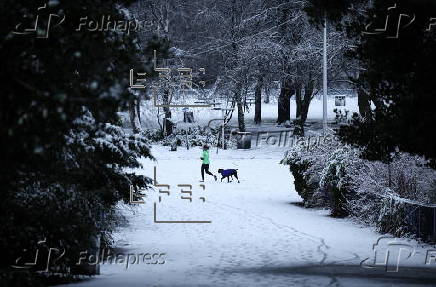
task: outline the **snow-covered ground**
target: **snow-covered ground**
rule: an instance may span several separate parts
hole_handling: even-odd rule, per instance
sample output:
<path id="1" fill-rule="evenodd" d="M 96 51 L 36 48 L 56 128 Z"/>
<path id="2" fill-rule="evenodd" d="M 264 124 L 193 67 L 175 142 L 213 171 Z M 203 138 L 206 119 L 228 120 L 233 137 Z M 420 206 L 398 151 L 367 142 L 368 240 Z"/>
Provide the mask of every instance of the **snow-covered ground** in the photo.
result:
<path id="1" fill-rule="evenodd" d="M 136 206 L 133 210 L 121 206 L 130 222 L 128 226 L 119 229 L 115 236 L 117 249 L 126 254 L 165 253 L 156 262 L 165 264 L 147 264 L 143 262 L 131 264 L 126 269 L 126 263 L 101 265 L 101 275 L 81 283 L 65 285 L 82 287 L 139 286 L 346 286 L 393 286 L 401 283 L 408 286 L 434 285 L 435 279 L 434 270 L 427 267 L 436 266 L 434 259 L 432 265 L 425 265 L 428 246 L 419 246 L 415 241 L 399 240 L 417 249 L 411 258 L 407 259 L 407 252 L 402 254 L 399 272 L 386 272 L 385 267 L 369 268 L 370 260 L 365 265 L 367 269 L 360 266 L 361 260 L 374 257 L 374 246 L 381 236 L 370 228 L 360 226 L 347 219 L 336 219 L 329 217 L 327 210 L 311 210 L 300 207 L 293 203 L 301 201 L 294 189 L 292 177 L 287 167 L 279 164 L 284 152 L 283 148 L 263 146 L 247 150 L 220 150 L 210 149 L 211 169 L 215 174 L 218 168 L 238 168 L 240 183 L 215 181 L 207 175 L 204 189 L 200 186 L 200 148 L 180 149 L 176 152 L 169 152 L 168 147 L 154 146 L 152 151 L 158 162 L 143 160 L 144 168 L 135 172 L 153 176 L 153 166 L 157 167 L 156 177 L 159 184 L 170 184 L 169 194 L 159 193 L 157 189 L 168 190 L 163 185 L 148 193 L 145 204 Z M 181 189 L 190 190 L 187 186 L 177 187 L 181 184 L 192 184 L 192 201 L 180 197 L 189 197 L 189 193 L 181 193 Z M 155 223 L 154 218 L 158 221 L 212 221 L 209 223 Z M 384 257 L 383 249 L 378 248 L 378 262 Z M 396 266 L 391 255 L 389 271 Z"/>
<path id="2" fill-rule="evenodd" d="M 344 111 L 347 110 L 350 112 L 350 117 L 354 112 L 358 112 L 358 108 L 357 97 L 346 97 L 346 105 L 342 107 L 335 107 L 335 97 L 329 97 L 327 103 L 327 116 L 329 120 L 335 119 L 335 115 L 334 110 L 336 108 Z M 308 116 L 308 120 L 322 120 L 323 116 L 323 105 L 322 98 L 314 98 L 311 102 L 309 107 Z M 267 104 L 263 103 L 262 106 L 262 118 L 267 119 L 272 119 L 275 121 L 277 118 L 277 103 L 271 103 Z M 291 119 L 296 119 L 296 104 L 294 99 L 291 99 L 291 114 L 290 112 Z M 254 105 L 252 105 L 248 113 L 245 114 L 246 118 L 250 119 L 254 118 Z M 235 114 L 237 116 L 237 110 Z"/>
<path id="3" fill-rule="evenodd" d="M 333 96 L 328 98 L 327 105 L 327 116 L 329 120 L 333 120 L 336 115 L 333 110 L 337 108 L 343 111 L 348 110 L 350 118 L 354 112 L 358 112 L 358 108 L 357 97 L 346 97 L 346 106 L 342 107 L 335 107 L 335 99 Z M 157 128 L 157 109 L 153 105 L 153 101 L 144 101 L 142 109 L 142 118 L 147 119 L 143 124 L 143 128 Z M 219 118 L 221 118 L 221 111 L 214 111 L 209 108 L 190 108 L 194 113 L 194 118 L 197 123 L 203 126 L 207 125 L 209 120 Z M 323 103 L 321 98 L 314 98 L 309 106 L 308 117 L 308 122 L 313 121 L 321 121 L 323 116 Z M 263 123 L 275 123 L 277 119 L 277 103 L 273 102 L 266 104 L 262 102 L 262 112 L 261 112 Z M 178 122 L 183 121 L 183 108 L 171 108 L 173 121 Z M 254 104 L 245 112 L 245 121 L 250 125 L 254 120 Z M 296 118 L 296 104 L 294 99 L 291 99 L 290 115 L 292 120 Z M 237 125 L 237 110 L 236 107 L 232 117 L 231 124 Z M 190 99 L 185 102 L 178 102 L 178 104 L 186 103 L 189 104 L 194 104 L 194 100 Z M 225 102 L 224 102 L 218 107 L 225 107 Z"/>

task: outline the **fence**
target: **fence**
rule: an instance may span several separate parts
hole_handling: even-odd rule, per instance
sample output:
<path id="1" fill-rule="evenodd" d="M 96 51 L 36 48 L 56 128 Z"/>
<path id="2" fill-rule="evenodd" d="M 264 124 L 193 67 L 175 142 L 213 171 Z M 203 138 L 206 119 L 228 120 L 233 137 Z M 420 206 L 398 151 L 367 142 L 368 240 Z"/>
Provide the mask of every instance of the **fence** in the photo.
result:
<path id="1" fill-rule="evenodd" d="M 382 228 L 381 232 L 391 232 L 395 235 L 401 235 L 391 231 L 394 229 L 399 229 L 404 233 L 415 236 L 425 242 L 432 243 L 436 243 L 436 204 L 425 204 L 388 194 L 386 195 L 371 193 L 373 200 L 375 201 L 380 200 L 386 211 L 379 213 L 382 217 L 377 224 Z"/>
<path id="2" fill-rule="evenodd" d="M 414 203 L 410 203 L 406 202 L 408 203 L 404 203 L 404 208 L 406 212 L 405 221 L 407 225 L 408 231 L 416 236 L 426 242 L 436 243 L 436 205 L 422 205 Z"/>

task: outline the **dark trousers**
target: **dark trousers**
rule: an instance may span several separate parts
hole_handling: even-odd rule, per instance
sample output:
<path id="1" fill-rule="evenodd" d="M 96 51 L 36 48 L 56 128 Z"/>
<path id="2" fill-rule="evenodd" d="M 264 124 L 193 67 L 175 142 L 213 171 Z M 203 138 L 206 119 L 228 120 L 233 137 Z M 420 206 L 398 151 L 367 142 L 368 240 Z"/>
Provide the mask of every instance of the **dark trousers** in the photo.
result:
<path id="1" fill-rule="evenodd" d="M 201 169 L 202 180 L 204 180 L 204 173 L 206 170 L 206 173 L 213 176 L 213 175 L 209 170 L 209 164 L 202 164 Z"/>

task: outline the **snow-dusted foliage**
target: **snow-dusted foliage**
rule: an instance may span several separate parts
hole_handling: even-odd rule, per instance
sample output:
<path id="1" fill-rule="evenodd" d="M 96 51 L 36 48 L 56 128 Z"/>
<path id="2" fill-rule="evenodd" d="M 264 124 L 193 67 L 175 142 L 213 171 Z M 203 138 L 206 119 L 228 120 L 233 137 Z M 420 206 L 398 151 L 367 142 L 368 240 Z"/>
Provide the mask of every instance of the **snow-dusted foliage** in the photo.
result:
<path id="1" fill-rule="evenodd" d="M 322 175 L 331 154 L 334 150 L 340 146 L 339 142 L 332 136 L 327 137 L 316 145 L 306 145 L 306 141 L 302 139 L 300 144 L 293 145 L 291 149 L 286 152 L 285 157 L 282 161 L 283 164 L 288 164 L 294 177 L 296 190 L 303 199 L 306 206 L 308 207 L 316 205 L 317 206 L 322 206 L 327 204 L 326 200 L 322 197 L 326 195 L 323 189 L 319 188 Z"/>
<path id="2" fill-rule="evenodd" d="M 161 144 L 165 146 L 169 146 L 174 143 L 178 146 L 186 147 L 187 146 L 191 147 L 200 146 L 207 144 L 212 146 L 221 145 L 222 138 L 221 137 L 221 127 L 205 128 L 198 125 L 192 125 L 188 128 L 179 129 L 181 128 L 174 129 L 171 135 L 163 137 L 161 130 L 145 130 L 140 133 L 150 142 Z M 227 127 L 225 133 L 226 146 L 229 148 L 236 148 L 237 144 L 237 136 L 230 136 L 230 131 Z"/>
<path id="3" fill-rule="evenodd" d="M 348 171 L 355 163 L 356 156 L 353 154 L 354 150 L 347 147 L 339 147 L 327 158 L 327 163 L 322 172 L 319 187 L 327 191 L 330 198 L 330 203 L 333 216 L 347 216 L 349 212 L 347 204 L 347 194 L 351 187 L 352 178 L 348 172 Z"/>
<path id="4" fill-rule="evenodd" d="M 131 0 L 112 1 L 107 0 L 95 5 L 95 1 L 32 1 L 17 0 L 4 2 L 9 8 L 0 10 L 1 17 L 6 23 L 23 22 L 14 34 L 9 24 L 0 26 L 4 40 L 0 46 L 2 94 L 0 107 L 1 129 L 0 181 L 2 188 L 0 195 L 0 223 L 1 227 L 0 246 L 2 252 L 0 262 L 0 286 L 41 286 L 37 280 L 22 280 L 30 274 L 49 274 L 53 271 L 73 272 L 81 252 L 94 248 L 101 233 L 108 233 L 113 225 L 114 206 L 121 199 L 128 199 L 129 185 L 145 187 L 149 179 L 124 172 L 127 168 L 138 167 L 137 156 L 150 156 L 145 138 L 126 134 L 116 124 L 118 120 L 116 112 L 126 107 L 133 97 L 129 90 L 129 69 L 138 71 L 152 65 L 151 60 L 141 58 L 144 50 L 139 44 L 136 32 L 124 33 L 116 27 L 92 32 L 82 19 L 95 22 L 102 15 L 111 15 L 111 21 L 123 22 L 130 20 L 119 10 L 132 4 Z M 50 247 L 65 251 L 63 257 L 54 264 L 53 257 L 61 254 L 52 254 L 52 262 L 47 271 L 47 258 L 39 258 L 37 266 L 24 266 L 39 249 L 41 256 L 46 256 Z M 49 15 L 56 15 L 57 23 L 39 23 L 37 31 L 21 33 L 36 19 L 50 19 Z M 16 74 L 21 76 L 19 81 L 14 80 Z M 14 272 L 24 268 L 27 272 Z M 41 247 L 38 242 L 46 242 Z"/>
<path id="5" fill-rule="evenodd" d="M 333 216 L 343 216 L 350 215 L 362 222 L 375 226 L 382 232 L 388 232 L 398 235 L 405 235 L 419 232 L 416 228 L 416 217 L 406 217 L 419 208 L 426 208 L 429 203 L 434 203 L 436 180 L 436 171 L 428 167 L 426 159 L 404 153 L 397 153 L 392 156 L 392 163 L 385 163 L 360 159 L 361 152 L 359 149 L 343 144 L 332 135 L 325 140 L 312 146 L 294 145 L 286 154 L 281 163 L 289 165 L 295 180 L 296 191 L 300 194 L 306 207 L 320 206 L 325 207 L 330 207 Z"/>
<path id="6" fill-rule="evenodd" d="M 204 129 L 199 126 L 186 129 L 176 129 L 174 133 L 161 141 L 162 145 L 169 145 L 174 142 L 179 146 L 185 146 L 189 145 L 190 147 L 195 146 L 201 146 L 207 143 L 209 144 L 214 142 L 216 138 L 216 132 L 211 129 Z"/>
<path id="7" fill-rule="evenodd" d="M 139 135 L 128 135 L 118 126 L 108 123 L 98 123 L 88 110 L 83 115 L 74 121 L 71 129 L 65 136 L 65 142 L 51 151 L 52 162 L 57 171 L 43 177 L 39 174 L 23 174 L 21 180 L 13 194 L 13 198 L 8 198 L 8 209 L 21 211 L 10 219 L 10 225 L 4 227 L 18 239 L 7 243 L 10 249 L 14 251 L 14 256 L 19 256 L 20 247 L 25 241 L 28 248 L 43 249 L 37 242 L 45 239 L 45 247 L 65 250 L 66 254 L 56 263 L 56 272 L 68 273 L 73 271 L 82 251 L 92 252 L 101 237 L 103 245 L 111 242 L 110 234 L 117 223 L 119 216 L 114 207 L 117 202 L 121 200 L 128 201 L 130 184 L 136 187 L 145 187 L 152 181 L 147 177 L 125 172 L 125 168 L 136 168 L 141 166 L 137 159 L 142 156 L 152 158 L 145 138 Z M 43 260 L 34 267 L 38 270 L 44 270 L 45 266 Z"/>
<path id="8" fill-rule="evenodd" d="M 78 162 L 82 158 L 77 156 L 77 152 L 85 153 L 93 157 L 106 156 L 110 156 L 109 162 L 115 166 L 118 166 L 121 172 L 121 167 L 127 167 L 136 168 L 141 166 L 136 159 L 141 156 L 147 156 L 150 152 L 146 138 L 138 134 L 128 135 L 121 127 L 108 123 L 95 124 L 95 120 L 90 112 L 86 112 L 83 116 L 74 121 L 74 127 L 66 136 L 66 145 L 65 150 L 66 158 L 72 168 L 79 166 Z"/>

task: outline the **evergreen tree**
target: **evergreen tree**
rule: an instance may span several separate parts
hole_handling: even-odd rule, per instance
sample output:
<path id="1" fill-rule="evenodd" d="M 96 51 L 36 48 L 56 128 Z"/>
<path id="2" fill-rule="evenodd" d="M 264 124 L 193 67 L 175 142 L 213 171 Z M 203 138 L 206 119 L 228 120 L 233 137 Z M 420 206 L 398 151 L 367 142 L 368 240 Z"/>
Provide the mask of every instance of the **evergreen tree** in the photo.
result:
<path id="1" fill-rule="evenodd" d="M 48 1 L 5 0 L 0 3 L 0 48 L 2 92 L 0 110 L 0 137 L 1 147 L 0 181 L 2 188 L 0 203 L 1 224 L 0 247 L 3 252 L 0 267 L 1 273 L 10 274 L 10 266 L 22 253 L 23 249 L 34 251 L 38 248 L 38 242 L 45 239 L 45 247 L 57 248 L 66 252 L 56 266 L 64 271 L 76 264 L 81 251 L 92 248 L 98 235 L 109 235 L 115 223 L 114 206 L 121 199 L 128 200 L 130 185 L 144 189 L 151 179 L 129 173 L 124 169 L 141 167 L 137 159 L 141 156 L 152 158 L 145 140 L 139 135 L 129 135 L 118 126 L 117 109 L 125 107 L 133 96 L 128 88 L 130 69 L 145 69 L 137 57 L 141 53 L 134 31 L 127 32 L 121 25 L 92 29 L 104 16 L 127 25 L 129 0 L 117 1 L 66 0 Z M 24 30 L 35 25 L 38 18 L 37 29 L 34 33 Z M 93 26 L 87 24 L 78 29 L 85 21 L 94 21 Z M 45 266 L 38 265 L 34 269 L 44 270 Z"/>
<path id="2" fill-rule="evenodd" d="M 316 22 L 321 23 L 325 16 L 347 30 L 349 37 L 356 39 L 356 49 L 350 56 L 359 61 L 362 71 L 355 80 L 358 91 L 366 91 L 375 108 L 370 115 L 354 116 L 352 123 L 341 128 L 340 135 L 345 141 L 364 147 L 366 156 L 371 159 L 390 160 L 390 155 L 393 151 L 398 150 L 426 156 L 435 166 L 436 154 L 436 140 L 433 135 L 434 125 L 436 121 L 434 87 L 436 75 L 431 69 L 436 60 L 436 30 L 432 24 L 436 9 L 436 2 L 429 0 L 416 1 L 412 0 L 387 1 L 377 0 L 371 2 L 358 0 L 338 1 L 333 2 L 329 1 L 311 0 L 312 6 L 307 10 Z M 386 31 L 382 32 L 374 30 L 384 28 L 388 14 L 389 19 Z M 365 5 L 363 15 L 359 5 Z"/>

